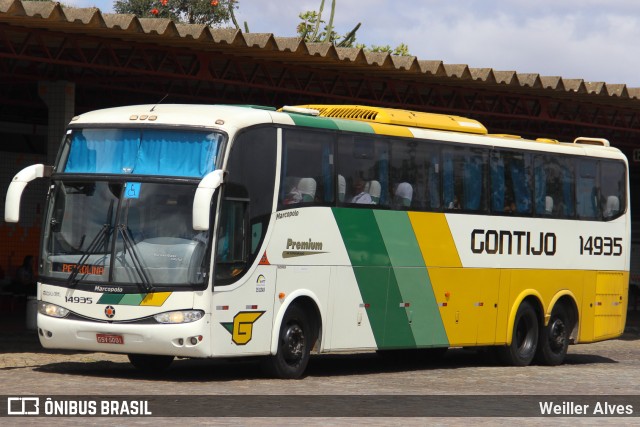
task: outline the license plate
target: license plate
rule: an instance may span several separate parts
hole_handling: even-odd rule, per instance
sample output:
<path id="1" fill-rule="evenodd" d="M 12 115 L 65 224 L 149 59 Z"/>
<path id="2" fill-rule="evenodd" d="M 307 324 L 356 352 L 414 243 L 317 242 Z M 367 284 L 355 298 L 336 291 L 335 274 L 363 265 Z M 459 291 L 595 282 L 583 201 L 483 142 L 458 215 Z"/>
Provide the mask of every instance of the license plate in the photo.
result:
<path id="1" fill-rule="evenodd" d="M 123 336 L 119 335 L 105 334 L 97 334 L 96 338 L 98 343 L 113 344 L 124 344 L 124 341 Z"/>

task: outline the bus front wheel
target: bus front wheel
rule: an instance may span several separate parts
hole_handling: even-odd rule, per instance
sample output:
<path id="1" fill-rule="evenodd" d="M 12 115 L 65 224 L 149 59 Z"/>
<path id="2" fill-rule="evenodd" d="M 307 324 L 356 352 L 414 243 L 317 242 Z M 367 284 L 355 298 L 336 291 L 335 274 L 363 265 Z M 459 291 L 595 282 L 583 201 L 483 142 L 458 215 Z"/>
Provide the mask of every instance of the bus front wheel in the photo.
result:
<path id="1" fill-rule="evenodd" d="M 568 350 L 569 337 L 571 329 L 571 323 L 569 320 L 569 316 L 564 306 L 560 304 L 553 308 L 549 321 L 547 326 L 542 329 L 536 357 L 536 361 L 542 364 L 553 366 L 559 365 L 563 362 Z"/>
<path id="2" fill-rule="evenodd" d="M 139 370 L 150 373 L 153 372 L 158 372 L 166 370 L 170 366 L 173 361 L 174 357 L 172 356 L 151 355 L 135 354 L 129 354 L 128 357 L 130 362 L 133 366 Z"/>
<path id="3" fill-rule="evenodd" d="M 285 314 L 281 324 L 278 340 L 278 347 L 275 355 L 267 357 L 263 362 L 263 366 L 268 374 L 275 377 L 283 379 L 297 379 L 301 378 L 305 371 L 309 360 L 313 334 L 310 323 L 305 312 L 298 305 L 294 305 L 289 308 Z"/>
<path id="4" fill-rule="evenodd" d="M 500 348 L 500 354 L 502 361 L 506 364 L 514 366 L 526 366 L 530 364 L 536 354 L 539 331 L 539 323 L 534 307 L 528 302 L 523 300 L 517 311 L 514 323 L 512 335 L 512 341 L 510 345 L 505 347 Z"/>

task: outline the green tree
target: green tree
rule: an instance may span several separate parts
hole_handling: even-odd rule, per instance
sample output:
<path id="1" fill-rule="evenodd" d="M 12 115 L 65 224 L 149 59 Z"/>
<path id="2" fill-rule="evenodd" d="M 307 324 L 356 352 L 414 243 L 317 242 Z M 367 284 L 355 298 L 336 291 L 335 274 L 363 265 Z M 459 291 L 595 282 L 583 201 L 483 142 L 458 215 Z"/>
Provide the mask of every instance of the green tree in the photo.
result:
<path id="1" fill-rule="evenodd" d="M 322 15 L 324 8 L 325 0 L 322 0 L 318 11 L 307 11 L 299 14 L 299 18 L 302 20 L 298 25 L 296 29 L 298 34 L 307 42 L 328 42 L 340 47 L 352 47 L 355 40 L 355 35 L 361 24 L 359 23 L 348 33 L 343 36 L 339 35 L 334 29 L 333 23 L 335 12 L 336 0 L 332 0 L 331 11 L 328 24 L 322 19 Z M 326 23 L 322 30 L 321 26 Z"/>
<path id="2" fill-rule="evenodd" d="M 332 0 L 330 16 L 328 24 L 322 19 L 322 15 L 324 8 L 325 0 L 321 0 L 320 6 L 318 11 L 306 11 L 298 15 L 301 21 L 297 26 L 296 30 L 298 34 L 305 42 L 326 42 L 331 43 L 338 47 L 354 47 L 356 37 L 356 33 L 362 24 L 359 23 L 348 33 L 343 36 L 338 34 L 334 28 L 333 23 L 336 5 L 336 0 Z M 373 45 L 368 48 L 364 45 L 360 44 L 355 45 L 355 47 L 374 52 L 388 52 L 394 55 L 409 56 L 409 50 L 406 44 L 402 43 L 395 48 L 388 46 L 379 46 Z"/>
<path id="3" fill-rule="evenodd" d="M 389 45 L 380 46 L 376 45 L 372 45 L 368 48 L 363 45 L 357 45 L 356 47 L 374 52 L 387 52 L 393 55 L 404 56 L 410 56 L 407 44 L 402 43 L 394 48 Z"/>
<path id="4" fill-rule="evenodd" d="M 234 9 L 238 7 L 238 0 L 116 0 L 113 6 L 116 13 L 125 14 L 133 14 L 141 18 L 166 18 L 171 19 L 177 22 L 193 24 L 204 24 L 210 26 L 221 25 L 229 23 L 232 19 Z"/>

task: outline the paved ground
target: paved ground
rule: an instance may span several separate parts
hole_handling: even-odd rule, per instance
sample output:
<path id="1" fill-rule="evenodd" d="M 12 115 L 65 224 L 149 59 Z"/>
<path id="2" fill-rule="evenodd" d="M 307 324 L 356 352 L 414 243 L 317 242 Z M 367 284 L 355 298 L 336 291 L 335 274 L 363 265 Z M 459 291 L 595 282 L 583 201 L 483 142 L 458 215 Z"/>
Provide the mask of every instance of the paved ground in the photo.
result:
<path id="1" fill-rule="evenodd" d="M 450 350 L 443 359 L 431 362 L 404 360 L 391 362 L 374 354 L 323 355 L 312 358 L 308 376 L 300 381 L 282 381 L 265 378 L 254 363 L 201 360 L 177 360 L 167 372 L 155 377 L 148 377 L 133 369 L 125 356 L 112 354 L 45 350 L 40 347 L 35 332 L 25 330 L 21 319 L 0 319 L 0 382 L 4 395 L 146 395 L 175 394 L 189 396 L 212 395 L 271 395 L 275 394 L 298 395 L 448 395 L 452 394 L 525 395 L 637 395 L 640 388 L 640 312 L 631 311 L 625 334 L 620 339 L 585 345 L 571 346 L 565 364 L 558 367 L 532 366 L 524 368 L 509 368 L 498 365 L 489 356 L 463 349 Z M 323 425 L 327 420 L 313 418 L 301 420 L 294 418 L 251 418 L 251 424 L 265 425 L 282 424 L 296 425 L 302 421 L 307 425 Z M 403 419 L 401 424 L 468 424 L 468 419 Z M 246 424 L 246 420 L 227 418 L 217 420 L 190 418 L 188 424 Z M 58 418 L 22 420 L 25 424 L 67 425 L 68 420 Z M 513 419 L 473 419 L 474 424 L 513 424 Z M 357 421 L 372 425 L 387 425 L 399 420 L 371 418 Z M 173 423 L 178 420 L 135 419 L 137 425 Z M 331 419 L 331 424 L 352 425 L 353 419 Z M 582 423 L 600 425 L 607 420 L 597 419 L 578 419 Z M 612 424 L 636 423 L 634 418 L 608 420 Z M 128 425 L 133 420 L 109 419 L 117 425 Z M 527 423 L 544 424 L 545 419 L 529 419 Z M 569 425 L 571 420 L 567 418 L 553 421 Z"/>

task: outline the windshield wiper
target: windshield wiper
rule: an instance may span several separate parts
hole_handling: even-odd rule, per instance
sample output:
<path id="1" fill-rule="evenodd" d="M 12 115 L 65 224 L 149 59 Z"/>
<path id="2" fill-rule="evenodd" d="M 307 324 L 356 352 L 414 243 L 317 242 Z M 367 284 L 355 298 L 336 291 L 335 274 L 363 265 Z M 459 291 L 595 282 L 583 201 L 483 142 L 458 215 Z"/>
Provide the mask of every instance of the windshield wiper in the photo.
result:
<path id="1" fill-rule="evenodd" d="M 124 247 L 124 255 L 126 261 L 126 252 L 128 248 L 131 255 L 132 264 L 141 281 L 140 283 L 146 292 L 152 292 L 154 289 L 149 278 L 146 273 L 138 253 L 127 226 L 124 224 L 118 224 L 118 230 L 122 236 Z"/>
<path id="2" fill-rule="evenodd" d="M 112 228 L 109 223 L 103 225 L 91 242 L 78 261 L 73 268 L 67 280 L 68 285 L 76 281 L 76 277 L 77 277 L 82 267 L 85 266 L 90 256 L 96 252 L 99 247 L 107 242 L 108 237 L 111 233 Z"/>

